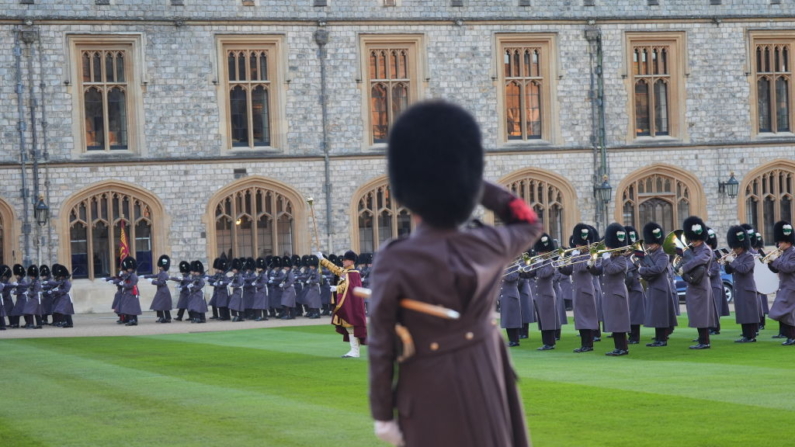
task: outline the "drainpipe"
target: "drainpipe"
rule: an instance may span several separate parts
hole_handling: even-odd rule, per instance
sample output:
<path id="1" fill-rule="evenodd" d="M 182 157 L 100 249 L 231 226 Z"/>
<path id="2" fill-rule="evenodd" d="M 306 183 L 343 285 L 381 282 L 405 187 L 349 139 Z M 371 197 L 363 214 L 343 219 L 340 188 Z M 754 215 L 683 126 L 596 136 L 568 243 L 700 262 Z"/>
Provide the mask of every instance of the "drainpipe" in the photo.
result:
<path id="1" fill-rule="evenodd" d="M 605 178 L 609 173 L 606 150 L 606 125 L 604 95 L 603 55 L 600 29 L 592 26 L 585 30 L 585 36 L 589 44 L 589 56 L 591 68 L 589 96 L 591 100 L 592 112 L 592 129 L 591 142 L 593 146 L 593 156 L 594 170 L 593 183 L 595 187 L 601 185 Z M 608 216 L 606 203 L 600 203 L 594 188 L 596 202 L 594 221 L 601 232 L 607 226 Z"/>
<path id="2" fill-rule="evenodd" d="M 21 32 L 22 41 L 25 43 L 25 55 L 27 64 L 28 98 L 28 105 L 30 117 L 31 146 L 30 153 L 33 162 L 32 179 L 33 192 L 31 200 L 31 205 L 35 207 L 39 197 L 39 170 L 38 161 L 39 159 L 36 114 L 37 100 L 35 92 L 34 56 L 35 50 L 34 43 L 36 42 L 38 35 L 37 31 L 29 29 Z M 42 246 L 41 233 L 41 227 L 36 224 L 36 236 L 35 243 L 37 254 L 36 263 L 41 266 L 41 250 Z"/>
<path id="3" fill-rule="evenodd" d="M 17 127 L 20 141 L 21 189 L 21 194 L 23 205 L 23 223 L 22 227 L 23 237 L 23 257 L 23 266 L 26 268 L 31 265 L 30 252 L 30 239 L 31 225 L 29 217 L 29 194 L 27 186 L 27 177 L 26 168 L 27 158 L 25 133 L 27 129 L 24 114 L 24 91 L 22 79 L 22 50 L 20 43 L 22 31 L 16 26 L 14 34 L 14 50 L 16 81 L 16 90 L 18 106 L 18 123 Z"/>
<path id="4" fill-rule="evenodd" d="M 51 207 L 50 189 L 51 183 L 50 184 L 48 164 L 49 160 L 48 143 L 48 136 L 47 132 L 48 124 L 46 114 L 46 84 L 44 80 L 44 60 L 41 39 L 39 35 L 38 44 L 38 59 L 41 81 L 39 85 L 40 89 L 41 105 L 42 149 L 42 158 L 44 162 L 44 175 L 45 203 Z M 47 254 L 47 264 L 51 264 L 53 258 L 52 235 L 52 226 L 48 222 L 46 240 Z"/>
<path id="5" fill-rule="evenodd" d="M 325 28 L 325 22 L 321 21 L 317 24 L 320 28 L 315 31 L 314 38 L 318 46 L 318 54 L 320 66 L 321 88 L 320 102 L 322 122 L 322 148 L 324 156 L 324 188 L 326 207 L 326 224 L 327 250 L 333 253 L 332 226 L 332 186 L 330 176 L 330 157 L 329 153 L 330 149 L 328 129 L 327 90 L 327 70 L 326 66 L 327 52 L 326 45 L 329 39 L 329 33 Z"/>

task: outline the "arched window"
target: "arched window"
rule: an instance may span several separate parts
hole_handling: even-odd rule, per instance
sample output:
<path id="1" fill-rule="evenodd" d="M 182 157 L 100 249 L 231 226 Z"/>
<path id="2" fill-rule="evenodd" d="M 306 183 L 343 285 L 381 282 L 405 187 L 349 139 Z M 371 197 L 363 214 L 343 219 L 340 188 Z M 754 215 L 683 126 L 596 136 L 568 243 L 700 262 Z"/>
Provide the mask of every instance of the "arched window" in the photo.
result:
<path id="1" fill-rule="evenodd" d="M 706 220 L 703 193 L 699 181 L 694 177 L 678 168 L 661 165 L 654 165 L 640 170 L 626 177 L 621 183 L 617 191 L 621 201 L 617 204 L 615 218 L 617 222 L 633 226 L 640 231 L 646 223 L 653 221 L 663 226 L 664 230 L 668 232 L 681 228 L 684 219 L 691 215 L 697 215 Z"/>
<path id="2" fill-rule="evenodd" d="M 304 217 L 304 203 L 298 194 L 288 187 L 260 177 L 248 177 L 223 189 L 210 202 L 209 212 L 211 220 L 208 226 L 211 230 L 212 237 L 208 238 L 210 259 L 225 253 L 227 257 L 263 257 L 269 255 L 283 256 L 302 253 L 305 248 L 301 246 L 303 223 L 307 221 Z"/>
<path id="3" fill-rule="evenodd" d="M 749 223 L 756 229 L 762 233 L 764 239 L 772 243 L 774 223 L 780 220 L 786 220 L 792 223 L 795 218 L 793 211 L 793 204 L 795 168 L 795 163 L 787 160 L 778 160 L 751 171 L 742 184 L 741 191 L 744 195 L 738 207 L 738 219 L 744 223 Z"/>
<path id="4" fill-rule="evenodd" d="M 12 265 L 15 261 L 12 257 L 13 250 L 12 247 L 12 242 L 14 239 L 12 232 L 14 219 L 12 209 L 4 200 L 0 199 L 0 264 Z"/>
<path id="5" fill-rule="evenodd" d="M 126 240 L 130 256 L 137 258 L 139 274 L 148 274 L 153 272 L 153 257 L 162 250 L 165 223 L 162 217 L 162 207 L 155 197 L 144 190 L 117 182 L 105 182 L 77 195 L 65 203 L 66 225 L 68 229 L 68 248 L 61 245 L 67 255 L 75 278 L 97 278 L 106 277 L 117 273 L 120 260 L 120 251 L 122 240 Z"/>
<path id="6" fill-rule="evenodd" d="M 409 210 L 399 205 L 391 196 L 387 178 L 383 177 L 363 186 L 354 196 L 352 215 L 353 229 L 352 241 L 355 251 L 366 253 L 373 253 L 388 239 L 410 234 L 414 227 Z"/>

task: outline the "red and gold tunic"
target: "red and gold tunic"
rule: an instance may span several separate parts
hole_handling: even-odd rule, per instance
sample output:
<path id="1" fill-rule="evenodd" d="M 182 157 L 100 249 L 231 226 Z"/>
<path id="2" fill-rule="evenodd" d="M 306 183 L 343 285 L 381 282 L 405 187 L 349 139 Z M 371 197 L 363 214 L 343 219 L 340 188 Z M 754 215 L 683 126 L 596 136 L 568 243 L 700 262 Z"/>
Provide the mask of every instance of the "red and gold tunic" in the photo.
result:
<path id="1" fill-rule="evenodd" d="M 367 332 L 367 327 L 364 300 L 360 297 L 353 294 L 354 288 L 362 286 L 360 274 L 357 270 L 350 268 L 342 268 L 335 265 L 326 259 L 321 259 L 321 264 L 334 274 L 340 278 L 336 288 L 336 300 L 331 322 L 335 326 L 338 333 L 342 334 L 345 342 L 349 342 L 349 336 L 347 328 L 353 328 L 353 334 L 359 339 L 362 344 L 366 344 Z"/>

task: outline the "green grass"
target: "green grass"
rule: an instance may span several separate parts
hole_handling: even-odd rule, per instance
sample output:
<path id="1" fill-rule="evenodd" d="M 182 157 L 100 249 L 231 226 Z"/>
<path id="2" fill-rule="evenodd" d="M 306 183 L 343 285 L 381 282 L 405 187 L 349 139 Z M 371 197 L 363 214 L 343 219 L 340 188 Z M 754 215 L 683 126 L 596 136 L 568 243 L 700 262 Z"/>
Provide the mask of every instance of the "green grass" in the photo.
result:
<path id="1" fill-rule="evenodd" d="M 367 359 L 345 360 L 337 358 L 348 349 L 329 325 L 287 328 L 155 336 L 0 340 L 0 446 L 199 446 L 377 446 L 367 406 Z M 739 345 L 732 342 L 741 332 L 729 317 L 723 319 L 722 335 L 713 337 L 713 350 L 688 351 L 696 330 L 680 326 L 665 349 L 632 345 L 629 357 L 611 358 L 602 355 L 613 347 L 610 338 L 596 344 L 595 353 L 575 354 L 570 351 L 580 343 L 569 324 L 555 352 L 537 352 L 538 332 L 511 350 L 535 446 L 792 446 L 790 422 L 795 414 L 795 347 L 784 347 L 770 337 L 775 334 L 773 321 L 755 344 Z M 643 329 L 643 344 L 653 333 Z"/>

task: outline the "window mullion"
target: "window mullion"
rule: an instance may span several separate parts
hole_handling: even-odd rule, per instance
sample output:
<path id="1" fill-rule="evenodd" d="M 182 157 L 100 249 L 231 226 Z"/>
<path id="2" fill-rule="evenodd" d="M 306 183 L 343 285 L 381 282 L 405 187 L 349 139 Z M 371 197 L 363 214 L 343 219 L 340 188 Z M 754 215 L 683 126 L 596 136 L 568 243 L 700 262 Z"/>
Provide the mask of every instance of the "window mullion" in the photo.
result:
<path id="1" fill-rule="evenodd" d="M 91 219 L 91 203 L 89 200 L 86 204 L 87 214 L 86 224 L 87 229 L 86 233 L 87 243 L 87 253 L 88 261 L 87 259 L 88 275 L 89 279 L 93 280 L 95 274 L 93 264 L 94 264 L 93 253 L 94 255 L 93 246 L 93 223 Z M 79 216 L 79 203 L 78 205 L 78 218 Z M 72 266 L 73 272 L 74 270 L 74 266 Z"/>
<path id="2" fill-rule="evenodd" d="M 104 83 L 101 87 L 103 107 L 103 120 L 104 126 L 103 131 L 104 149 L 106 152 L 110 150 L 109 125 L 108 112 L 107 87 Z"/>
<path id="3" fill-rule="evenodd" d="M 527 80 L 518 80 L 520 101 L 519 107 L 520 107 L 519 113 L 522 138 L 522 140 L 528 140 L 528 135 L 526 123 L 526 84 Z"/>
<path id="4" fill-rule="evenodd" d="M 269 199 L 271 203 L 270 209 L 272 210 L 273 214 L 271 214 L 272 227 L 271 231 L 272 235 L 272 251 L 274 256 L 278 256 L 281 250 L 278 237 L 278 229 L 279 223 L 278 214 L 276 206 L 276 193 L 269 194 Z"/>
<path id="5" fill-rule="evenodd" d="M 248 87 L 246 90 L 247 102 L 246 106 L 247 112 L 247 118 L 248 126 L 247 130 L 248 136 L 248 144 L 249 148 L 254 148 L 253 125 L 253 112 L 252 93 L 253 83 L 247 82 L 246 86 Z"/>

